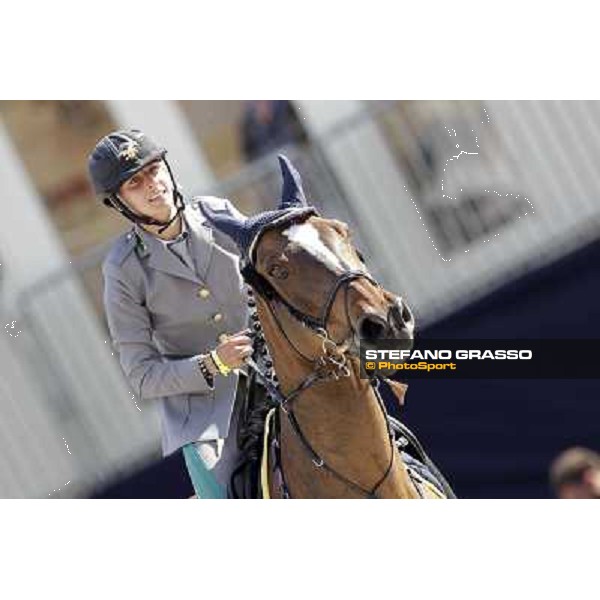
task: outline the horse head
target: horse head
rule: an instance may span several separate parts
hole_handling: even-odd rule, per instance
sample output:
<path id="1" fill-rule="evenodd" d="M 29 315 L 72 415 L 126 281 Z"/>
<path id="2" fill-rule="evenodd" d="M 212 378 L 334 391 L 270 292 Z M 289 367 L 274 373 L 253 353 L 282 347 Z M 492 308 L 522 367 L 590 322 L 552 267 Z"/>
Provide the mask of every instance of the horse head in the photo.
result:
<path id="1" fill-rule="evenodd" d="M 292 316 L 310 329 L 324 334 L 344 351 L 357 356 L 359 343 L 372 348 L 382 339 L 397 339 L 406 341 L 407 348 L 412 346 L 414 319 L 410 308 L 401 297 L 386 290 L 375 281 L 353 243 L 350 229 L 345 223 L 320 216 L 314 207 L 308 205 L 299 173 L 285 156 L 278 156 L 283 179 L 282 197 L 277 209 L 246 218 L 226 205 L 220 211 L 207 206 L 203 208 L 209 222 L 236 242 L 242 257 L 242 272 L 246 280 L 260 296 L 284 304 Z"/>

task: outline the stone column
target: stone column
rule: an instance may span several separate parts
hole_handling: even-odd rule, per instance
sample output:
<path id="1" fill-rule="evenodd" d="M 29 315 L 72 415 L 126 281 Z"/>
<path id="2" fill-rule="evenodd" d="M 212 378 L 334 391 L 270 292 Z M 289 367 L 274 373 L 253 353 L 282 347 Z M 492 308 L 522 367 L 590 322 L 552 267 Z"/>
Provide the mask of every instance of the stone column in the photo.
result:
<path id="1" fill-rule="evenodd" d="M 0 120 L 0 195 L 4 207 L 3 233 L 0 237 L 0 268 L 3 323 L 16 323 L 7 329 L 0 343 L 0 357 L 4 356 L 2 401 L 0 405 L 0 421 L 17 424 L 0 436 L 0 453 L 20 457 L 10 495 L 33 496 L 60 487 L 69 479 L 73 490 L 80 484 L 88 484 L 135 459 L 154 450 L 158 444 L 158 433 L 153 414 L 138 411 L 103 330 L 76 274 L 70 270 L 69 258 L 46 210 Z"/>

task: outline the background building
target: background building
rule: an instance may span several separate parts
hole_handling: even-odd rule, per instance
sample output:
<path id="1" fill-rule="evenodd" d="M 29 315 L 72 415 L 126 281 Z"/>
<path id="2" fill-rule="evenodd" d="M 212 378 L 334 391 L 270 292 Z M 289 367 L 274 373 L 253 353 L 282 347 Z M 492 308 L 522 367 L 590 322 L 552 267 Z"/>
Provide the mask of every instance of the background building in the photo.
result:
<path id="1" fill-rule="evenodd" d="M 245 213 L 272 206 L 280 187 L 275 153 L 282 146 L 303 175 L 309 197 L 324 213 L 349 221 L 376 277 L 409 299 L 421 329 L 443 337 L 595 337 L 596 258 L 600 211 L 600 181 L 594 158 L 600 155 L 600 102 L 317 101 L 106 101 L 13 101 L 0 103 L 0 186 L 5 214 L 0 249 L 4 334 L 0 342 L 0 497 L 88 496 L 116 481 L 142 481 L 133 476 L 159 459 L 158 425 L 150 403 L 140 403 L 132 394 L 112 351 L 101 304 L 100 264 L 110 240 L 128 225 L 95 200 L 86 178 L 86 156 L 99 137 L 115 127 L 139 127 L 167 146 L 174 170 L 189 195 L 208 194 L 227 196 Z M 406 417 L 464 497 L 534 497 L 548 495 L 546 468 L 553 455 L 570 444 L 598 447 L 599 387 L 596 382 L 418 382 L 410 387 Z M 152 475 L 168 496 L 170 484 L 154 471 Z"/>

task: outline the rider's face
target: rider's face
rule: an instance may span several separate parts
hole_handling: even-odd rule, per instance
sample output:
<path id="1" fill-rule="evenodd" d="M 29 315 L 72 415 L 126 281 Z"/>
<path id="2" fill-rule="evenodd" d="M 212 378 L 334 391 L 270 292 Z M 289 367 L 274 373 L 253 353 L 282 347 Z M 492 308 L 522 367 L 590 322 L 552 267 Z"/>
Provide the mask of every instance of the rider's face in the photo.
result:
<path id="1" fill-rule="evenodd" d="M 151 163 L 122 184 L 119 190 L 119 197 L 136 213 L 154 218 L 160 221 L 167 221 L 173 216 L 176 210 L 173 198 L 173 185 L 167 169 L 163 161 L 159 160 Z"/>

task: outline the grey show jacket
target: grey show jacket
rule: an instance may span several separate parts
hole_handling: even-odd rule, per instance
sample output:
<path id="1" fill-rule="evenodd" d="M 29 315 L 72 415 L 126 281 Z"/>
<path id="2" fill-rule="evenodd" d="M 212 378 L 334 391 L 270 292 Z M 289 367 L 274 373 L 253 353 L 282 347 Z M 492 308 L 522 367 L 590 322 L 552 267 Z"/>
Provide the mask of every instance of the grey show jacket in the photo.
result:
<path id="1" fill-rule="evenodd" d="M 162 241 L 135 227 L 115 241 L 103 264 L 105 309 L 113 342 L 119 354 L 120 363 L 134 390 L 141 399 L 159 399 L 161 404 L 162 440 L 163 452 L 166 456 L 190 441 L 227 438 L 238 378 L 233 372 L 226 378 L 216 376 L 214 391 L 209 388 L 197 365 L 197 356 L 216 347 L 222 334 L 239 332 L 247 325 L 244 285 L 238 270 L 238 257 L 223 246 L 231 247 L 207 223 L 201 210 L 202 204 L 207 202 L 219 211 L 231 205 L 228 200 L 210 197 L 199 197 L 186 206 L 184 215 L 190 237 L 190 252 L 195 263 L 195 271 L 187 267 L 165 247 Z"/>

